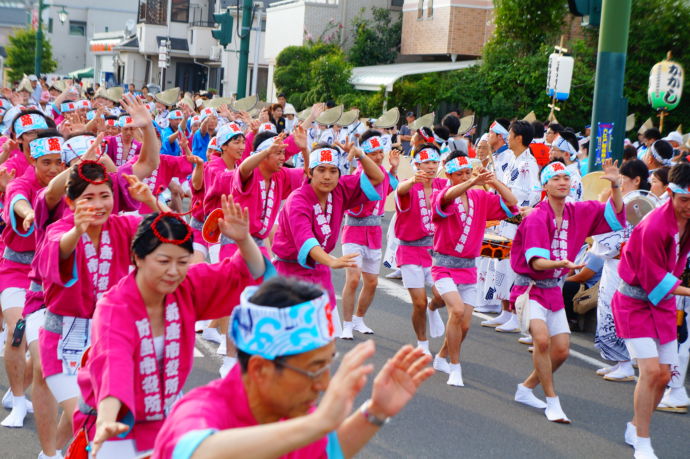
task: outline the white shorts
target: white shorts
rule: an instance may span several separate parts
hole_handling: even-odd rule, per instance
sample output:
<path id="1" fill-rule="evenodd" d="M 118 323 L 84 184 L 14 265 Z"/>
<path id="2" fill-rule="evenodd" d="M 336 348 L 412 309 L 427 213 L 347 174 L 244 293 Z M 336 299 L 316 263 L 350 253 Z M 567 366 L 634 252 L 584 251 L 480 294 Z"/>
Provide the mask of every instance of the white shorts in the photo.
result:
<path id="1" fill-rule="evenodd" d="M 43 308 L 30 314 L 26 319 L 25 336 L 27 345 L 33 342 L 38 340 L 40 327 L 44 325 L 46 312 L 46 308 Z"/>
<path id="2" fill-rule="evenodd" d="M 408 289 L 415 288 L 424 288 L 435 284 L 431 275 L 431 267 L 424 267 L 417 265 L 406 264 L 400 267 L 402 278 L 403 286 Z"/>
<path id="3" fill-rule="evenodd" d="M 565 308 L 563 308 L 558 311 L 552 311 L 545 308 L 535 300 L 529 300 L 530 314 L 530 320 L 541 320 L 545 322 L 549 332 L 549 336 L 553 336 L 564 333 L 569 334 L 571 333 L 566 315 Z"/>
<path id="4" fill-rule="evenodd" d="M 451 277 L 445 277 L 437 280 L 434 284 L 441 296 L 447 293 L 454 292 L 458 292 L 464 303 L 473 307 L 477 304 L 477 289 L 476 284 L 456 284 Z"/>
<path id="5" fill-rule="evenodd" d="M 363 272 L 378 275 L 380 271 L 382 255 L 382 249 L 371 249 L 365 246 L 353 243 L 346 243 L 342 245 L 342 251 L 343 255 L 355 254 L 359 255 L 354 260 L 358 266 Z"/>
<path id="6" fill-rule="evenodd" d="M 21 288 L 13 287 L 8 287 L 0 293 L 0 305 L 3 311 L 14 308 L 24 308 L 26 292 L 26 290 Z"/>
<path id="7" fill-rule="evenodd" d="M 54 396 L 58 403 L 80 396 L 80 391 L 77 380 L 77 375 L 69 375 L 62 373 L 52 375 L 45 378 L 46 383 Z"/>
<path id="8" fill-rule="evenodd" d="M 140 454 L 136 448 L 134 440 L 130 439 L 126 440 L 113 440 L 105 441 L 98 452 L 98 458 L 105 459 L 110 459 L 133 458 L 138 457 Z"/>
<path id="9" fill-rule="evenodd" d="M 676 340 L 661 345 L 657 339 L 646 337 L 636 338 L 625 339 L 626 347 L 631 357 L 637 359 L 658 358 L 660 364 L 678 365 L 678 345 Z"/>

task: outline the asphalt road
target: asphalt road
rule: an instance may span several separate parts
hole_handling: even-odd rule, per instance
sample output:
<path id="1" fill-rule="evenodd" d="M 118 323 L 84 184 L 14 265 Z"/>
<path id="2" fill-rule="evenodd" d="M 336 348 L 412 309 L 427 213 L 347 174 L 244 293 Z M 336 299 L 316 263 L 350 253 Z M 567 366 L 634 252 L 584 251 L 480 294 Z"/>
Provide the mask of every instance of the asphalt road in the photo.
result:
<path id="1" fill-rule="evenodd" d="M 468 337 L 463 347 L 462 359 L 465 388 L 447 387 L 445 374 L 435 374 L 421 389 L 416 397 L 401 414 L 384 427 L 358 457 L 365 458 L 543 458 L 631 458 L 633 450 L 622 441 L 626 423 L 631 418 L 634 383 L 617 383 L 605 381 L 593 373 L 599 366 L 599 355 L 593 347 L 591 334 L 573 333 L 571 357 L 556 374 L 555 383 L 564 411 L 573 421 L 571 425 L 549 423 L 541 411 L 515 403 L 513 397 L 516 385 L 531 371 L 531 356 L 524 345 L 517 343 L 517 335 L 499 333 L 479 325 L 481 317 L 475 317 Z M 382 279 L 374 302 L 366 319 L 367 324 L 374 329 L 377 349 L 373 362 L 378 369 L 402 344 L 416 344 L 409 317 L 411 310 L 407 292 L 399 282 Z M 652 422 L 652 441 L 659 458 L 690 459 L 690 415 L 655 412 Z M 24 429 L 0 428 L 0 458 L 35 458 L 39 452 L 32 415 L 28 415 Z M 220 361 L 212 353 L 214 346 L 200 342 L 194 369 L 187 383 L 188 388 L 203 384 L 216 377 Z M 356 333 L 354 342 L 338 341 L 340 352 L 351 348 L 364 337 Z M 337 292 L 343 287 L 343 272 L 333 272 Z M 4 393 L 8 385 L 4 372 L 0 369 L 0 389 Z M 432 351 L 437 351 L 441 344 L 441 338 L 431 340 Z M 369 384 L 361 395 L 358 404 L 370 396 Z"/>

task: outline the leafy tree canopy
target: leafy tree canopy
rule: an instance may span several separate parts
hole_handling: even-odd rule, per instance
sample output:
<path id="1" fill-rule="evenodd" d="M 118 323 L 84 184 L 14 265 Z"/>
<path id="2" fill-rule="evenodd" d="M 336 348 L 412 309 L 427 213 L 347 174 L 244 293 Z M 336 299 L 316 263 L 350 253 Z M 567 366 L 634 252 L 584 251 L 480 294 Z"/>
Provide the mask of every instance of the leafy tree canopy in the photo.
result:
<path id="1" fill-rule="evenodd" d="M 32 74 L 34 71 L 35 49 L 36 43 L 36 31 L 30 28 L 14 29 L 12 36 L 7 37 L 9 42 L 6 48 L 7 56 L 6 66 L 12 69 L 8 71 L 8 75 L 11 80 L 20 80 L 24 74 Z M 41 72 L 46 73 L 54 71 L 57 67 L 57 63 L 52 57 L 52 48 L 50 42 L 43 36 L 43 48 L 41 64 Z"/>

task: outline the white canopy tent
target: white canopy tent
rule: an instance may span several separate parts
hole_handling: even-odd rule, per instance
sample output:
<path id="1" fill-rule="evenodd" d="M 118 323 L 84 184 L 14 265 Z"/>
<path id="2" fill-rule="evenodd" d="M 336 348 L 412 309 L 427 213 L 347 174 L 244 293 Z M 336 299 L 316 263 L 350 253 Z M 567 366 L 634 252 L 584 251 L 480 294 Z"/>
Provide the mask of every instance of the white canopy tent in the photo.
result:
<path id="1" fill-rule="evenodd" d="M 417 74 L 440 72 L 463 69 L 479 64 L 480 60 L 469 60 L 471 61 L 449 62 L 419 62 L 359 67 L 353 68 L 350 83 L 354 85 L 356 89 L 370 91 L 378 91 L 383 86 L 387 92 L 392 92 L 395 81 L 405 76 Z"/>

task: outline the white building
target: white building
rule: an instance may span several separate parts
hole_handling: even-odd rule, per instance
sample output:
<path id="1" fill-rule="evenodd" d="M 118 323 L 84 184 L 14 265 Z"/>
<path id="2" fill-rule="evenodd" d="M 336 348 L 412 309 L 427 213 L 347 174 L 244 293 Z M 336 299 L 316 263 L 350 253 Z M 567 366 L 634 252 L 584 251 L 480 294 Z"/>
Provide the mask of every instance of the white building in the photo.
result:
<path id="1" fill-rule="evenodd" d="M 95 34 L 107 33 L 123 30 L 128 22 L 136 19 L 138 0 L 119 0 L 115 2 L 111 0 L 45 0 L 44 4 L 48 7 L 43 11 L 42 17 L 47 39 L 51 42 L 53 57 L 57 61 L 58 66 L 55 72 L 59 74 L 66 74 L 72 71 L 89 67 L 96 67 L 96 54 L 92 52 L 90 42 Z M 39 3 L 34 0 L 34 6 Z"/>
<path id="2" fill-rule="evenodd" d="M 365 17 L 370 17 L 371 7 L 385 8 L 400 11 L 404 0 L 286 0 L 278 2 L 274 2 L 267 10 L 266 31 L 266 38 L 264 48 L 264 57 L 268 62 L 268 79 L 267 100 L 275 100 L 275 89 L 272 82 L 276 56 L 285 48 L 289 46 L 303 46 L 307 41 L 307 35 L 317 39 L 330 25 L 331 21 L 342 24 L 344 28 L 344 36 L 351 38 L 344 43 L 345 47 L 352 43 L 353 34 L 351 24 L 353 19 L 365 8 Z"/>

